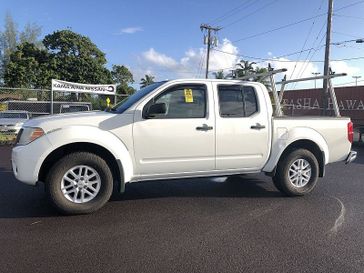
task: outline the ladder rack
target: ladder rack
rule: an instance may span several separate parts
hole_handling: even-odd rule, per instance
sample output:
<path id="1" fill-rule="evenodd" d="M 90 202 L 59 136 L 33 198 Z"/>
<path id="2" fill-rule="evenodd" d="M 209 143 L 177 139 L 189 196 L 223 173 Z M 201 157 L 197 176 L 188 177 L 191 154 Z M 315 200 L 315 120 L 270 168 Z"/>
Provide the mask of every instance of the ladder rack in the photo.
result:
<path id="1" fill-rule="evenodd" d="M 346 73 L 336 74 L 331 74 L 327 76 L 317 76 L 297 79 L 289 80 L 285 80 L 285 78 L 279 82 L 275 82 L 274 75 L 288 71 L 285 69 L 278 69 L 274 70 L 269 66 L 267 72 L 246 75 L 242 77 L 238 77 L 237 79 L 242 80 L 248 80 L 252 79 L 254 80 L 258 78 L 263 79 L 269 78 L 270 88 L 272 92 L 275 105 L 276 105 L 275 110 L 275 116 L 283 116 L 282 107 L 281 109 L 281 104 L 285 90 L 286 85 L 292 83 L 322 79 L 328 79 L 328 84 L 329 94 L 333 104 L 334 113 L 336 117 L 340 117 L 340 113 L 338 105 L 334 88 L 331 81 L 332 78 L 342 77 L 347 75 Z M 281 85 L 280 92 L 278 93 L 276 85 Z"/>

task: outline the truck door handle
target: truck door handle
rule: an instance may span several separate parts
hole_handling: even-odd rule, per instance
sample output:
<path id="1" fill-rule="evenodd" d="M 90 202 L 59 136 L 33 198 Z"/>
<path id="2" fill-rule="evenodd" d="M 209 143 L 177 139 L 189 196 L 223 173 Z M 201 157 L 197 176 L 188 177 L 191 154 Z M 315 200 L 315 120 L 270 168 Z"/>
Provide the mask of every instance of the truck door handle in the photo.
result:
<path id="1" fill-rule="evenodd" d="M 196 130 L 201 131 L 206 131 L 211 130 L 214 128 L 211 126 L 206 125 L 208 124 L 204 124 L 201 126 L 196 127 Z"/>
<path id="2" fill-rule="evenodd" d="M 260 130 L 265 128 L 265 126 L 260 124 L 261 123 L 256 123 L 256 125 L 253 125 L 249 128 L 256 130 Z"/>

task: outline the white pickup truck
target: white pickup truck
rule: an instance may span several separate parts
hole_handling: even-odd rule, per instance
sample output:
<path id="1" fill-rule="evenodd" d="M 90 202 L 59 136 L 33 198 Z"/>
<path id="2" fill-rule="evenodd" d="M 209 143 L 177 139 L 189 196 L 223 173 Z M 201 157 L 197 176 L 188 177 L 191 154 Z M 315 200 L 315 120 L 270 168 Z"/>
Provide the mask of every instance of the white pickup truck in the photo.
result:
<path id="1" fill-rule="evenodd" d="M 126 183 L 149 180 L 170 179 L 194 177 L 223 176 L 251 173 L 264 172 L 273 177 L 273 182 L 280 191 L 289 196 L 299 196 L 311 192 L 317 183 L 317 178 L 324 175 L 326 164 L 341 161 L 352 162 L 356 157 L 356 152 L 351 151 L 353 136 L 353 127 L 349 118 L 326 117 L 322 118 L 308 117 L 303 118 L 273 117 L 272 104 L 267 90 L 263 84 L 233 80 L 211 80 L 187 79 L 160 82 L 145 87 L 109 111 L 63 114 L 33 119 L 24 124 L 12 153 L 12 163 L 13 171 L 17 179 L 27 184 L 36 185 L 38 181 L 44 182 L 51 201 L 60 212 L 67 214 L 90 213 L 100 208 L 109 200 L 114 188 L 123 193 Z"/>

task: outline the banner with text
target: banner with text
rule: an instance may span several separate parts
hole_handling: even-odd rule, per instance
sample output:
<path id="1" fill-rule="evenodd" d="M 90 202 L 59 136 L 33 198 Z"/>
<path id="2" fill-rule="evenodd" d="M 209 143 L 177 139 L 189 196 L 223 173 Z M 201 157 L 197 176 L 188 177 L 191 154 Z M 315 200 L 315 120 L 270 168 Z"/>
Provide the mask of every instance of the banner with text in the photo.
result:
<path id="1" fill-rule="evenodd" d="M 116 93 L 116 85 L 112 84 L 105 85 L 85 84 L 76 83 L 63 81 L 54 79 L 52 79 L 52 91 L 65 92 L 87 93 L 92 93 L 106 95 L 115 95 Z"/>

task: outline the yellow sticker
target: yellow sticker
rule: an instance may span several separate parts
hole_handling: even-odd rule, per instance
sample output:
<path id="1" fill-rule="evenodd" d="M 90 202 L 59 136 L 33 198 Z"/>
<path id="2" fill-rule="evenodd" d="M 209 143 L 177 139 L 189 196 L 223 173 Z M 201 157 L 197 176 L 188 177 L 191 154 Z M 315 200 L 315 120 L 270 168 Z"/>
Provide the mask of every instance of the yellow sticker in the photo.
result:
<path id="1" fill-rule="evenodd" d="M 184 89 L 185 102 L 188 103 L 193 103 L 193 93 L 192 89 Z"/>

